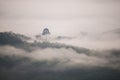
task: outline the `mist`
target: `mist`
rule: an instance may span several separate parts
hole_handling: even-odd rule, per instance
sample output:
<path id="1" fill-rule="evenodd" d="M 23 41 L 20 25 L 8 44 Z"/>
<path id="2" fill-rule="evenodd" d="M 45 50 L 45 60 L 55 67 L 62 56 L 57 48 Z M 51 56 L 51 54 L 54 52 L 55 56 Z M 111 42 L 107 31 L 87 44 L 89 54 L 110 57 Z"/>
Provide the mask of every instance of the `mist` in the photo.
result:
<path id="1" fill-rule="evenodd" d="M 60 48 L 55 47 L 53 48 L 47 47 L 49 48 L 39 48 L 29 52 L 30 51 L 23 50 L 25 49 L 16 48 L 12 46 L 4 46 L 0 47 L 0 53 L 1 53 L 0 55 L 2 56 L 6 56 L 16 58 L 14 57 L 23 58 L 27 58 L 32 62 L 39 62 L 46 61 L 48 64 L 49 65 L 52 63 L 56 63 L 53 65 L 53 69 L 57 68 L 59 71 L 59 68 L 64 70 L 66 68 L 81 68 L 81 67 L 85 68 L 102 67 L 109 67 L 114 69 L 118 69 L 119 71 L 120 63 L 119 65 L 120 60 L 119 59 L 120 55 L 119 54 L 119 50 L 100 51 L 95 51 L 90 50 L 86 52 L 87 51 L 79 52 L 78 50 L 78 53 L 75 49 L 62 47 Z"/>
<path id="2" fill-rule="evenodd" d="M 0 0 L 0 80 L 120 80 L 120 22 L 120 0 Z M 49 31 L 47 36 L 43 35 L 43 32 L 46 27 Z"/>
<path id="3" fill-rule="evenodd" d="M 36 80 L 40 79 L 44 80 L 48 79 L 51 80 L 55 79 L 60 80 L 58 79 L 68 80 L 71 78 L 78 80 L 79 80 L 79 78 L 83 80 L 87 80 L 92 79 L 97 80 L 98 78 L 93 75 L 95 75 L 100 77 L 100 79 L 108 79 L 110 80 L 115 79 L 119 80 L 120 62 L 120 50 L 110 50 L 98 51 L 92 50 L 81 48 L 74 47 L 63 45 L 65 46 L 61 46 L 61 44 L 57 44 L 57 46 L 53 43 L 41 43 L 42 46 L 28 46 L 23 48 L 23 46 L 26 46 L 26 44 L 21 47 L 21 46 L 3 45 L 0 46 L 0 79 L 5 80 L 13 80 L 11 79 L 18 80 L 27 80 L 25 79 Z M 55 45 L 51 47 L 50 44 Z M 44 46 L 43 48 L 43 45 L 46 45 L 46 47 Z M 87 78 L 88 76 L 89 78 L 89 79 Z"/>

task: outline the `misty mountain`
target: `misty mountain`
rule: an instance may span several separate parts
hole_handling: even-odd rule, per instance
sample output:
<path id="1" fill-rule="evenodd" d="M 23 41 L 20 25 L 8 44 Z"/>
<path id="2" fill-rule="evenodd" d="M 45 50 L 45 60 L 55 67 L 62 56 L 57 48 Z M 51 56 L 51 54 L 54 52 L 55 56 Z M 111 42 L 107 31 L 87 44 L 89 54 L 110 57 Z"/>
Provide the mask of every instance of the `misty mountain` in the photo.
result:
<path id="1" fill-rule="evenodd" d="M 60 59 L 54 59 L 54 57 L 53 56 L 53 61 L 50 61 L 51 59 L 49 61 L 45 60 L 34 60 L 33 58 L 22 56 L 12 55 L 10 54 L 14 53 L 11 49 L 10 51 L 10 47 L 8 47 L 9 49 L 8 55 L 3 55 L 7 53 L 5 51 L 0 51 L 0 80 L 33 80 L 119 80 L 120 78 L 120 70 L 108 67 L 100 67 L 101 63 L 97 62 L 99 63 L 99 66 L 95 67 L 96 66 L 91 67 L 89 66 L 93 64 L 92 63 L 87 66 L 80 67 L 84 64 L 79 65 L 73 64 L 74 65 L 78 66 L 76 67 L 71 67 L 70 65 L 63 69 L 59 69 L 60 66 L 60 68 L 72 61 L 68 59 L 66 57 L 64 62 L 64 59 L 65 58 L 58 60 Z M 83 64 L 89 63 L 89 59 L 85 59 L 87 61 Z M 43 50 L 41 50 L 37 53 L 42 54 L 46 54 L 45 52 L 43 53 L 39 53 Z M 15 53 L 18 53 L 22 54 L 23 53 L 18 51 Z M 47 55 L 45 56 L 49 56 L 54 55 L 51 53 L 51 55 Z M 115 65 L 116 64 L 114 60 L 113 65 Z M 71 56 L 67 53 L 66 54 L 67 56 Z M 40 56 L 35 54 L 35 57 Z M 80 60 L 84 59 L 82 56 Z M 62 54 L 62 52 L 64 51 L 60 50 Z M 53 49 L 56 53 L 55 49 Z M 120 53 L 119 52 L 115 52 L 116 53 Z M 112 52 L 110 53 L 115 53 L 114 52 Z M 109 58 L 113 59 L 112 57 Z M 72 55 L 71 59 L 73 57 Z M 95 57 L 96 59 L 97 57 L 97 56 Z M 105 60 L 104 58 L 103 61 Z M 62 61 L 63 59 L 63 62 L 60 61 Z M 58 67 L 57 69 L 55 68 Z M 8 50 L 7 48 L 6 50 Z M 29 53 L 28 55 L 30 55 Z M 99 55 L 101 55 L 100 53 Z M 95 56 L 91 56 L 93 57 Z M 108 63 L 107 65 L 109 65 Z M 50 51 L 49 52 L 50 54 Z"/>
<path id="2" fill-rule="evenodd" d="M 29 37 L 19 34 L 18 34 L 11 32 L 0 32 L 0 45 L 12 45 L 21 44 L 25 42 L 26 40 L 31 39 Z"/>
<path id="3" fill-rule="evenodd" d="M 120 28 L 116 29 L 114 29 L 109 31 L 103 32 L 101 35 L 101 37 L 107 39 L 105 38 L 112 39 L 119 39 L 120 37 Z"/>
<path id="4" fill-rule="evenodd" d="M 101 51 L 96 51 L 81 47 L 77 47 L 75 46 L 58 43 L 44 42 L 33 42 L 31 43 L 27 42 L 27 39 L 31 39 L 29 37 L 19 34 L 8 32 L 1 32 L 0 35 L 0 80 L 119 80 L 120 78 L 120 58 L 120 50 L 114 50 L 116 49 L 111 50 Z"/>
<path id="5" fill-rule="evenodd" d="M 120 35 L 120 28 L 116 28 L 118 29 L 109 30 L 111 31 L 104 32 L 104 34 L 111 33 Z"/>
<path id="6" fill-rule="evenodd" d="M 43 48 L 41 49 L 48 48 L 58 48 L 56 49 L 62 48 L 66 48 L 66 49 L 70 48 L 74 50 L 79 53 L 83 53 L 81 52 L 88 54 L 89 53 L 89 49 L 76 47 L 74 46 L 68 45 L 57 43 L 43 42 L 36 42 L 30 43 L 26 41 L 31 38 L 29 38 L 29 37 L 19 34 L 8 32 L 1 32 L 0 35 L 0 45 L 9 45 L 19 48 L 23 49 L 27 51 L 32 51 L 34 47 L 34 49 Z"/>
<path id="7" fill-rule="evenodd" d="M 73 37 L 63 36 L 57 36 L 56 39 L 58 40 L 67 39 L 68 40 L 73 39 Z"/>
<path id="8" fill-rule="evenodd" d="M 63 71 L 55 71 L 48 68 L 53 67 L 58 63 L 48 63 L 50 64 L 49 66 L 47 62 L 43 61 L 44 62 L 32 62 L 28 59 L 27 58 L 11 57 L 1 57 L 0 55 L 0 80 L 29 80 L 27 79 L 32 80 L 119 80 L 120 78 L 120 71 L 111 69 L 109 68 L 89 68 L 87 69 L 83 68 L 79 68 L 67 69 Z"/>

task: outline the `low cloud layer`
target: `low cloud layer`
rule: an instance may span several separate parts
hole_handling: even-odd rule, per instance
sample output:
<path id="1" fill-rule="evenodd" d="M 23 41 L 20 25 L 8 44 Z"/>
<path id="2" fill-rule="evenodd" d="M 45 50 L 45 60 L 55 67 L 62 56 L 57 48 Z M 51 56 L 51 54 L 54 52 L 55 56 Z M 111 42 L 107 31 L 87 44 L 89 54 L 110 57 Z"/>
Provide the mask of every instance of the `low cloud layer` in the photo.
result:
<path id="1" fill-rule="evenodd" d="M 51 68 L 56 69 L 60 70 L 59 69 L 71 68 L 75 67 L 73 68 L 79 68 L 84 67 L 84 68 L 101 67 L 107 67 L 115 69 L 118 69 L 119 71 L 120 63 L 119 65 L 120 59 L 119 61 L 120 56 L 120 52 L 119 50 L 103 51 L 99 52 L 101 51 L 89 51 L 89 53 L 85 53 L 83 52 L 79 53 L 74 50 L 76 49 L 68 48 L 43 48 L 45 49 L 39 48 L 29 52 L 22 49 L 17 48 L 10 46 L 2 46 L 4 47 L 0 47 L 0 55 L 2 56 L 6 56 L 16 58 L 14 57 L 18 58 L 22 57 L 23 58 L 27 58 L 31 60 L 29 61 L 38 62 L 46 61 L 48 64 L 49 66 L 52 63 L 54 63 L 53 67 Z"/>
<path id="2" fill-rule="evenodd" d="M 34 42 L 30 43 L 24 40 L 22 40 L 26 37 L 21 35 L 16 35 L 12 33 L 1 33 L 0 36 L 0 80 L 46 80 L 71 80 L 69 79 L 77 80 L 81 80 L 79 79 L 86 80 L 98 80 L 98 78 L 99 76 L 100 78 L 99 79 L 108 80 L 118 80 L 120 79 L 119 75 L 120 71 L 120 50 L 118 49 L 103 50 L 99 51 L 100 50 L 94 50 L 81 47 L 77 47 L 70 45 L 62 44 L 58 43 L 42 42 Z"/>
<path id="3" fill-rule="evenodd" d="M 102 33 L 98 34 L 92 34 L 83 32 L 79 34 L 79 35 L 73 38 L 69 39 L 65 39 L 61 38 L 61 41 L 59 38 L 59 41 L 55 40 L 58 42 L 72 45 L 82 47 L 88 48 L 89 49 L 100 50 L 115 49 L 120 49 L 120 44 L 119 46 L 120 42 L 120 28 L 116 28 L 118 29 L 114 29 L 108 30 Z"/>

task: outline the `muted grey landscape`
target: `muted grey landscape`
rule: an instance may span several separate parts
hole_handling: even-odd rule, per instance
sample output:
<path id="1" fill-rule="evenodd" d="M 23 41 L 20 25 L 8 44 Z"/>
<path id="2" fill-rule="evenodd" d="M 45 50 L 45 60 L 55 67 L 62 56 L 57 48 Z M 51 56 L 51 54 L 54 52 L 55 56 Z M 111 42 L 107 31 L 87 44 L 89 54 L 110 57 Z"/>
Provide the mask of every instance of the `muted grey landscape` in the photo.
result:
<path id="1" fill-rule="evenodd" d="M 29 43 L 26 41 L 24 40 L 31 39 L 23 35 L 7 32 L 3 32 L 1 33 L 0 34 L 0 79 L 3 80 L 28 80 L 26 79 L 33 80 L 102 80 L 119 80 L 120 78 L 120 50 L 115 49 L 100 51 L 92 50 L 85 48 L 68 45 L 57 43 L 43 42 L 39 42 Z"/>
<path id="2" fill-rule="evenodd" d="M 120 8 L 120 0 L 0 0 L 0 80 L 120 80 Z"/>

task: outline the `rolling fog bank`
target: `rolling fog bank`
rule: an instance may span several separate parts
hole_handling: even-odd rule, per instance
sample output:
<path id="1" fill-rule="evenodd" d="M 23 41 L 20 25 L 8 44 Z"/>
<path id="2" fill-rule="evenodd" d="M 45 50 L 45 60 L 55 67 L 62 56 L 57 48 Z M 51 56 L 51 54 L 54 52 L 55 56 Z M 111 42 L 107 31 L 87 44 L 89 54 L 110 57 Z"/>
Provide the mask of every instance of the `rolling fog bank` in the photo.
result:
<path id="1" fill-rule="evenodd" d="M 120 55 L 120 51 L 119 49 L 103 50 L 102 51 L 89 49 L 81 47 L 75 47 L 75 46 L 58 43 L 43 42 L 39 42 L 29 43 L 27 41 L 23 40 L 23 36 L 21 37 L 17 36 L 19 35 L 14 34 L 14 36 L 10 34 L 11 35 L 2 34 L 2 37 L 0 34 L 0 79 L 3 80 L 27 80 L 25 79 L 34 80 L 81 80 L 79 79 L 84 80 L 114 80 L 112 79 L 119 80 L 120 78 Z"/>

